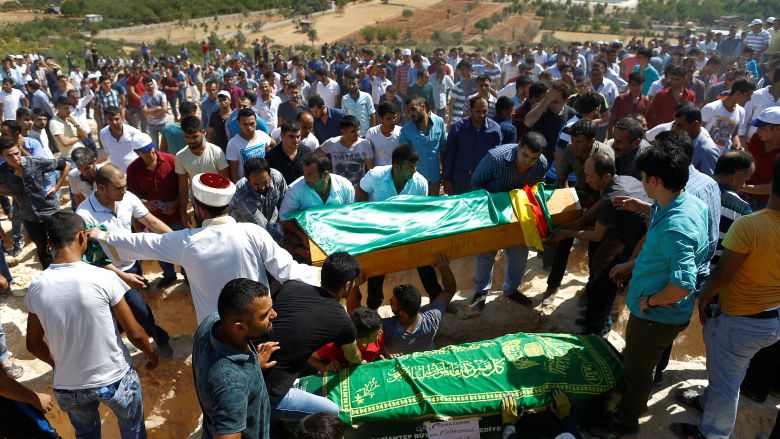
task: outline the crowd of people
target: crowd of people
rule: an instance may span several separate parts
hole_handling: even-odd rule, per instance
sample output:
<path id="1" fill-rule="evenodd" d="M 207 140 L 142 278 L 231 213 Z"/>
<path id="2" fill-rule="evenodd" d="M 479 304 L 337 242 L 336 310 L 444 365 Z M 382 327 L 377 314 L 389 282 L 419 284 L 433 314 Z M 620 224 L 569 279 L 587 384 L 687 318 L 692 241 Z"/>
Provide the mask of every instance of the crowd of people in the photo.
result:
<path id="1" fill-rule="evenodd" d="M 416 269 L 431 303 L 422 306 L 422 292 L 412 285 L 395 285 L 389 303 L 393 317 L 381 318 L 384 277 L 363 278 L 359 263 L 348 253 L 329 254 L 321 268 L 311 266 L 307 235 L 289 214 L 319 206 L 381 201 L 397 195 L 454 196 L 477 190 L 498 193 L 546 182 L 575 188 L 584 211 L 581 218 L 559 226 L 540 254 L 549 273 L 543 299 L 548 305 L 559 291 L 574 241 L 587 241 L 589 276 L 583 295 L 582 333 L 604 335 L 610 331 L 616 297 L 623 292 L 629 310 L 620 405 L 589 427 L 591 437 L 614 438 L 637 432 L 654 385 L 663 382 L 674 339 L 697 317 L 702 323 L 709 384 L 701 395 L 681 388 L 678 402 L 701 413 L 700 424 L 672 424 L 673 433 L 683 438 L 728 438 L 734 427 L 740 394 L 761 402 L 780 388 L 780 18 L 754 19 L 740 36 L 735 24 L 726 35 L 689 29 L 678 41 L 576 42 L 567 47 L 521 46 L 467 52 L 460 48 L 379 52 L 373 49 L 324 44 L 320 53 L 284 55 L 255 40 L 250 54 L 223 54 L 203 43 L 201 65 L 184 49 L 175 55 L 155 54 L 145 43 L 137 60 L 105 59 L 88 47 L 83 71 L 71 55 L 66 68 L 34 52 L 2 59 L 0 101 L 2 120 L 0 187 L 5 215 L 12 220 L 10 255 L 21 253 L 25 229 L 44 271 L 21 291 L 28 311 L 27 350 L 53 367 L 53 396 L 33 392 L 16 382 L 25 371 L 10 358 L 0 329 L 0 401 L 4 413 L 16 413 L 15 399 L 45 413 L 56 404 L 68 415 L 78 438 L 100 437 L 99 402 L 106 404 L 118 419 L 122 438 L 146 438 L 141 384 L 120 332 L 144 354 L 147 369 L 175 358 L 167 334 L 138 290 L 189 283 L 198 323 L 191 362 L 206 438 L 280 437 L 282 421 L 300 421 L 298 437 L 342 437 L 338 403 L 294 388 L 296 378 L 432 349 L 442 316 L 459 311 L 450 301 L 458 288 L 445 253 Z M 520 307 L 534 304 L 522 291 L 529 248 L 504 248 L 505 274 L 501 292 Z M 482 311 L 491 290 L 497 251 L 475 255 L 472 310 Z M 557 390 L 549 396 L 565 437 L 582 437 L 568 414 L 566 395 Z M 22 414 L 0 428 L 7 437 L 39 437 Z M 503 400 L 505 437 L 515 437 L 516 400 Z M 149 286 L 140 261 L 159 261 L 163 277 Z M 10 291 L 11 273 L 2 257 L 0 290 Z M 354 307 L 362 282 L 367 282 L 367 307 Z"/>

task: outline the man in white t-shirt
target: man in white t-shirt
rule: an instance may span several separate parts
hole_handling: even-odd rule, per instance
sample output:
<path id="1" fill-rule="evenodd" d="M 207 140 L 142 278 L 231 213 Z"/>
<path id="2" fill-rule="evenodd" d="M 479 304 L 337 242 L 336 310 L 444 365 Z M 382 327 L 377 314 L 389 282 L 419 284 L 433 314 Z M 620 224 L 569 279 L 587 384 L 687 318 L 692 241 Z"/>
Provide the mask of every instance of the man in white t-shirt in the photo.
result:
<path id="1" fill-rule="evenodd" d="M 271 149 L 276 143 L 269 135 L 262 131 L 256 129 L 256 115 L 252 108 L 245 108 L 238 111 L 238 117 L 240 132 L 231 138 L 228 143 L 226 151 L 226 158 L 228 162 L 230 171 L 230 179 L 235 183 L 244 176 L 243 164 L 251 158 L 264 158 L 267 151 Z"/>
<path id="2" fill-rule="evenodd" d="M 223 151 L 217 146 L 206 141 L 203 134 L 200 119 L 193 115 L 182 117 L 181 126 L 187 146 L 177 153 L 175 161 L 175 171 L 178 176 L 179 201 L 182 223 L 186 228 L 195 225 L 187 211 L 189 199 L 189 191 L 191 179 L 196 175 L 202 173 L 217 173 L 229 178 L 229 167 Z"/>
<path id="3" fill-rule="evenodd" d="M 5 78 L 2 82 L 2 90 L 0 90 L 0 117 L 3 117 L 0 121 L 5 120 L 16 120 L 16 111 L 20 106 L 21 102 L 23 107 L 28 107 L 28 100 L 20 90 L 13 88 L 14 82 L 13 78 Z"/>
<path id="4" fill-rule="evenodd" d="M 337 82 L 331 79 L 328 74 L 324 69 L 318 69 L 315 73 L 318 81 L 317 82 L 316 93 L 321 96 L 324 101 L 327 108 L 341 108 L 340 101 L 340 88 Z"/>
<path id="5" fill-rule="evenodd" d="M 138 157 L 133 148 L 133 141 L 143 133 L 125 122 L 120 107 L 111 106 L 104 109 L 104 113 L 105 121 L 107 125 L 101 129 L 98 135 L 102 146 L 106 152 L 111 163 L 118 167 L 124 174 L 129 165 Z"/>
<path id="6" fill-rule="evenodd" d="M 384 102 L 377 107 L 377 112 L 380 124 L 370 128 L 366 134 L 365 139 L 370 142 L 373 150 L 374 160 L 375 166 L 382 166 L 391 164 L 393 151 L 399 146 L 399 138 L 401 127 L 396 124 L 399 117 L 399 112 L 395 105 L 390 102 Z"/>
<path id="7" fill-rule="evenodd" d="M 95 192 L 78 206 L 76 213 L 90 226 L 104 226 L 108 232 L 115 231 L 131 232 L 131 224 L 134 219 L 155 233 L 166 233 L 173 230 L 152 214 L 135 194 L 126 191 L 126 176 L 114 164 L 106 164 L 96 172 L 95 178 L 96 188 Z M 171 358 L 173 351 L 169 344 L 169 337 L 166 331 L 156 325 L 153 313 L 136 289 L 146 288 L 148 282 L 144 279 L 140 261 L 134 260 L 118 260 L 108 247 L 102 246 L 103 252 L 111 260 L 96 260 L 90 262 L 114 273 L 131 288 L 124 295 L 135 317 L 147 333 L 155 340 L 163 358 Z M 147 144 L 152 143 L 147 135 Z"/>
<path id="8" fill-rule="evenodd" d="M 367 171 L 374 167 L 372 145 L 366 140 L 359 137 L 360 121 L 354 116 L 345 116 L 340 123 L 341 135 L 327 140 L 320 146 L 320 150 L 326 153 L 331 160 L 333 172 L 348 179 L 356 187 Z"/>
<path id="9" fill-rule="evenodd" d="M 717 99 L 701 108 L 702 123 L 722 153 L 740 146 L 738 134 L 740 122 L 745 118 L 744 104 L 749 101 L 756 87 L 754 83 L 746 79 L 738 79 L 733 84 L 729 95 L 723 99 Z"/>
<path id="10" fill-rule="evenodd" d="M 50 244 L 55 253 L 54 262 L 31 283 L 24 302 L 29 311 L 27 322 L 27 346 L 32 355 L 52 366 L 54 393 L 61 409 L 68 414 L 77 437 L 93 436 L 101 421 L 98 407 L 100 402 L 105 403 L 116 415 L 122 437 L 146 437 L 140 379 L 132 367 L 130 354 L 121 339 L 114 318 L 124 330 L 130 342 L 144 353 L 147 369 L 155 369 L 159 360 L 158 352 L 152 347 L 144 330 L 136 320 L 124 296 L 129 287 L 113 273 L 90 265 L 82 261 L 88 243 L 84 221 L 76 214 L 62 210 L 52 215 L 52 226 L 48 230 Z"/>

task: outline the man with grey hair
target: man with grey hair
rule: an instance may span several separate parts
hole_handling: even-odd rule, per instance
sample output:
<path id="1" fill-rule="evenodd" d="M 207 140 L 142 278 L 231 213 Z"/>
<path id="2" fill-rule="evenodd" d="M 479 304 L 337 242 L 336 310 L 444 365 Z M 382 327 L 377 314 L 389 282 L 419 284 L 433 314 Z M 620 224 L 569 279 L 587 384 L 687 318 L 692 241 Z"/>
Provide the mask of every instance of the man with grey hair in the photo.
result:
<path id="1" fill-rule="evenodd" d="M 71 158 L 75 165 L 68 174 L 68 182 L 75 206 L 77 206 L 94 192 L 96 188 L 95 182 L 95 178 L 98 167 L 95 155 L 90 148 L 83 147 L 78 147 L 73 150 L 71 154 Z"/>

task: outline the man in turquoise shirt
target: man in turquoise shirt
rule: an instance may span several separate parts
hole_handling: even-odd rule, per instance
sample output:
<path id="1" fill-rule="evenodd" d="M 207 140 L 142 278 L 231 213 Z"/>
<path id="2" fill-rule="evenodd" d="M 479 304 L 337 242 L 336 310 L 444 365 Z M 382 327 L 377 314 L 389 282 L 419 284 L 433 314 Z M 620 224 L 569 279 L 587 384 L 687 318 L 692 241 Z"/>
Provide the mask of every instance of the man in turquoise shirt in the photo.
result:
<path id="1" fill-rule="evenodd" d="M 401 129 L 398 141 L 400 145 L 410 145 L 419 153 L 419 159 L 417 170 L 428 182 L 428 196 L 440 196 L 441 156 L 446 146 L 446 131 L 443 119 L 431 112 L 425 99 L 418 97 L 410 101 L 407 106 L 410 119 Z"/>
<path id="2" fill-rule="evenodd" d="M 637 51 L 636 57 L 637 63 L 632 70 L 635 72 L 641 71 L 643 74 L 645 79 L 641 91 L 642 96 L 647 96 L 651 85 L 660 78 L 658 71 L 649 63 L 652 56 L 652 52 L 651 49 L 641 48 Z"/>
<path id="3" fill-rule="evenodd" d="M 634 263 L 625 303 L 631 312 L 626 331 L 626 345 L 623 356 L 625 391 L 617 411 L 616 419 L 611 419 L 593 429 L 592 434 L 597 437 L 617 437 L 638 431 L 638 418 L 645 409 L 652 389 L 652 372 L 666 347 L 671 345 L 678 333 L 687 328 L 694 306 L 698 268 L 707 258 L 709 247 L 707 231 L 708 209 L 702 201 L 684 191 L 688 178 L 688 159 L 682 148 L 667 137 L 663 137 L 638 154 L 636 162 L 646 194 L 656 201 L 656 209 L 648 228 L 645 241 Z"/>

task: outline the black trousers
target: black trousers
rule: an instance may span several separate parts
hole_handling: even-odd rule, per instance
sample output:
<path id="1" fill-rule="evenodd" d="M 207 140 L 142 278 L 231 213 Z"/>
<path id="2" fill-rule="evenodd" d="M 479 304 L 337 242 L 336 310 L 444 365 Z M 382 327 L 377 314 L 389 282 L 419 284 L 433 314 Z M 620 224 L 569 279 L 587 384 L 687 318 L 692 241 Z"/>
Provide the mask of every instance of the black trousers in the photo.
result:
<path id="1" fill-rule="evenodd" d="M 417 268 L 418 274 L 425 290 L 432 302 L 443 289 L 439 283 L 435 269 L 429 265 Z M 368 290 L 367 306 L 372 309 L 378 309 L 381 305 L 384 299 L 383 291 L 384 275 L 380 276 L 372 277 L 367 280 Z"/>
<path id="2" fill-rule="evenodd" d="M 30 238 L 34 243 L 36 247 L 36 251 L 39 261 L 43 267 L 44 271 L 52 262 L 53 258 L 52 254 L 49 250 L 48 241 L 48 230 L 46 222 L 24 221 L 23 224 Z"/>
<path id="3" fill-rule="evenodd" d="M 770 390 L 774 387 L 780 389 L 780 341 L 774 344 L 758 351 L 751 360 L 744 379 L 741 386 L 749 390 L 754 393 L 768 397 Z"/>

